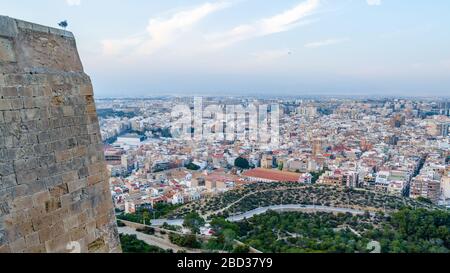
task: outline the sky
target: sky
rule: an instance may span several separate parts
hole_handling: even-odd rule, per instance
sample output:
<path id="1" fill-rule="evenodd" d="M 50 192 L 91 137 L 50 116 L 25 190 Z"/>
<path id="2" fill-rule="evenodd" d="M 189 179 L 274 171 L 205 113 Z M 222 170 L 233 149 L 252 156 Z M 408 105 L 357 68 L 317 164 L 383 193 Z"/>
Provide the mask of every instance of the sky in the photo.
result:
<path id="1" fill-rule="evenodd" d="M 275 1 L 251 0 L 166 0 L 162 1 L 144 0 L 14 0 L 0 0 L 0 14 L 55 27 L 62 20 L 68 20 L 68 29 L 74 33 L 85 70 L 91 76 L 97 97 L 134 97 L 166 95 L 355 95 L 449 96 L 450 87 L 450 0 L 279 0 Z"/>

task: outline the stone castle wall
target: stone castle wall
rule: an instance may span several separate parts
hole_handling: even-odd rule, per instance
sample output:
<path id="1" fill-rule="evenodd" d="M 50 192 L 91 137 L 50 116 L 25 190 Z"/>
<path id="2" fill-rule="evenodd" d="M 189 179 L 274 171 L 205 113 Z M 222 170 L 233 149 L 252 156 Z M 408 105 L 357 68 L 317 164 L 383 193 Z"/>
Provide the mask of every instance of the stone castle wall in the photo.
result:
<path id="1" fill-rule="evenodd" d="M 70 252 L 67 246 L 80 246 L 82 252 L 120 252 L 120 247 L 105 163 L 103 149 L 90 78 L 84 73 L 72 33 L 0 16 L 0 252 Z"/>

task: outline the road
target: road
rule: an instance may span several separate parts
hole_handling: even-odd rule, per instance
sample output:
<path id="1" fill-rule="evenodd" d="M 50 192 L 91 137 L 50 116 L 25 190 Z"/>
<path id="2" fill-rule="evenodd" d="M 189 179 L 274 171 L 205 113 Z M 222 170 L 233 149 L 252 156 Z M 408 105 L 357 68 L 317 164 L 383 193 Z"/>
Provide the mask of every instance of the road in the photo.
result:
<path id="1" fill-rule="evenodd" d="M 191 253 L 200 253 L 200 251 L 196 251 L 191 249 L 186 249 L 173 244 L 166 240 L 152 235 L 148 235 L 140 232 L 137 232 L 134 228 L 128 227 L 118 227 L 119 233 L 130 235 L 136 235 L 138 239 L 143 241 L 150 245 L 156 246 L 163 249 L 167 250 L 172 249 L 175 253 L 179 251 L 185 251 Z"/>
<path id="2" fill-rule="evenodd" d="M 231 222 L 238 222 L 247 219 L 251 218 L 256 215 L 264 214 L 270 210 L 279 211 L 287 210 L 291 211 L 312 212 L 317 212 L 340 213 L 350 213 L 356 215 L 361 215 L 365 213 L 365 211 L 361 210 L 352 209 L 321 206 L 307 205 L 276 205 L 272 206 L 258 208 L 241 214 L 239 214 L 230 217 L 226 219 Z M 171 225 L 178 226 L 182 226 L 184 220 L 180 219 L 175 220 L 161 219 L 157 219 L 151 221 L 152 226 L 162 226 L 165 222 Z M 372 212 L 371 215 L 375 215 Z"/>
<path id="3" fill-rule="evenodd" d="M 361 215 L 365 213 L 365 211 L 352 209 L 321 206 L 305 205 L 274 205 L 276 206 L 263 207 L 259 208 L 237 215 L 227 218 L 228 221 L 232 222 L 236 222 L 251 218 L 254 216 L 266 213 L 270 210 L 277 211 L 289 210 L 293 211 L 316 212 L 340 213 L 350 213 L 356 215 Z"/>
<path id="4" fill-rule="evenodd" d="M 154 219 L 152 220 L 151 221 L 151 225 L 154 226 L 159 227 L 166 223 L 173 226 L 182 226 L 184 221 L 183 219 L 177 219 L 173 220 L 165 219 Z"/>

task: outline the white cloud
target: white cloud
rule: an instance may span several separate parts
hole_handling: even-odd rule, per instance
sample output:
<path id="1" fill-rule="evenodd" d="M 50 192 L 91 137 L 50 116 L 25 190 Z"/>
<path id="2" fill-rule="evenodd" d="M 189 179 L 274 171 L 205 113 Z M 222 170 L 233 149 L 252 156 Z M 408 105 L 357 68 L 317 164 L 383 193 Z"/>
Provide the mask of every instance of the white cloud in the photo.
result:
<path id="1" fill-rule="evenodd" d="M 320 0 L 306 0 L 290 9 L 270 17 L 260 19 L 252 23 L 239 25 L 227 31 L 213 34 L 203 34 L 195 33 L 194 27 L 206 17 L 213 13 L 231 6 L 231 1 L 221 1 L 206 3 L 192 8 L 179 11 L 164 17 L 159 17 L 150 19 L 145 31 L 140 34 L 118 39 L 106 39 L 101 42 L 104 55 L 126 56 L 135 58 L 153 54 L 163 49 L 177 55 L 181 52 L 186 55 L 208 51 L 214 51 L 234 44 L 241 41 L 269 35 L 286 31 L 299 26 L 311 23 L 313 19 L 306 19 L 316 11 L 320 4 Z M 261 52 L 257 57 L 261 60 L 278 58 L 279 54 L 286 54 L 286 52 Z M 178 48 L 183 47 L 183 51 L 177 50 L 171 50 L 172 47 Z"/>
<path id="2" fill-rule="evenodd" d="M 366 0 L 368 5 L 373 6 L 378 6 L 382 4 L 381 0 Z"/>
<path id="3" fill-rule="evenodd" d="M 304 18 L 311 15 L 318 7 L 320 3 L 320 0 L 307 0 L 286 11 L 271 17 L 262 19 L 254 23 L 241 25 L 234 28 L 226 32 L 212 35 L 208 37 L 208 41 L 215 47 L 225 47 L 241 41 L 249 39 L 286 31 L 303 24 L 310 23 L 307 21 L 300 21 Z"/>
<path id="4" fill-rule="evenodd" d="M 231 4 L 227 2 L 216 2 L 214 3 L 206 3 L 191 9 L 183 10 L 173 14 L 168 18 L 162 18 L 150 19 L 145 34 L 130 38 L 116 40 L 112 39 L 102 41 L 103 51 L 106 54 L 118 54 L 133 47 L 141 54 L 151 54 L 158 50 L 176 42 L 178 37 L 182 34 L 187 32 L 192 29 L 192 27 L 209 15 L 227 7 Z"/>
<path id="5" fill-rule="evenodd" d="M 137 46 L 142 43 L 142 39 L 138 37 L 134 38 L 129 38 L 113 40 L 104 40 L 102 41 L 103 53 L 107 55 L 115 55 L 119 54 L 130 47 Z"/>
<path id="6" fill-rule="evenodd" d="M 66 0 L 67 5 L 72 6 L 77 6 L 81 5 L 81 0 Z"/>
<path id="7" fill-rule="evenodd" d="M 175 14 L 169 19 L 151 19 L 147 28 L 149 34 L 151 39 L 145 42 L 141 48 L 142 52 L 150 53 L 169 44 L 175 40 L 178 35 L 191 29 L 196 24 L 210 14 L 229 6 L 229 3 L 225 2 L 219 2 L 217 3 L 207 3 L 193 9 L 179 12 Z"/>
<path id="8" fill-rule="evenodd" d="M 328 39 L 326 40 L 315 42 L 308 43 L 303 47 L 308 48 L 315 48 L 327 46 L 339 44 L 345 42 L 349 40 L 347 39 Z"/>

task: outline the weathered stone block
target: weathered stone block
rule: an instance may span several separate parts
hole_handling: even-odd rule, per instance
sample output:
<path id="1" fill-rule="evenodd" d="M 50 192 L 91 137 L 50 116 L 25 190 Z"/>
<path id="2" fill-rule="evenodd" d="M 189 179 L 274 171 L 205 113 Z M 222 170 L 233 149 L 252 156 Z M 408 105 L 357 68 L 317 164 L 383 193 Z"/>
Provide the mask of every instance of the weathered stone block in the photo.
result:
<path id="1" fill-rule="evenodd" d="M 45 202 L 45 208 L 47 213 L 50 213 L 55 211 L 61 208 L 62 206 L 61 202 L 59 198 L 51 198 L 51 199 Z"/>
<path id="2" fill-rule="evenodd" d="M 41 192 L 34 194 L 32 198 L 34 207 L 38 207 L 50 200 L 50 195 L 48 191 L 44 191 L 42 192 Z"/>
<path id="3" fill-rule="evenodd" d="M 12 40 L 8 38 L 4 38 L 0 37 L 0 63 L 12 62 L 16 62 L 16 56 Z"/>
<path id="4" fill-rule="evenodd" d="M 0 36 L 8 37 L 13 38 L 17 36 L 18 31 L 16 23 L 14 19 L 4 16 L 0 16 Z"/>
<path id="5" fill-rule="evenodd" d="M 30 196 L 23 196 L 25 197 L 16 198 L 13 203 L 13 209 L 17 211 L 19 211 L 25 209 L 32 208 L 32 197 Z"/>
<path id="6" fill-rule="evenodd" d="M 31 248 L 34 247 L 39 246 L 40 243 L 39 236 L 38 232 L 33 232 L 25 237 L 25 240 L 27 248 Z"/>
<path id="7" fill-rule="evenodd" d="M 56 253 L 60 252 L 61 253 L 68 252 L 68 244 L 71 242 L 69 234 L 64 234 L 57 237 L 53 237 L 53 239 L 49 241 L 45 242 L 46 251 L 49 253 Z"/>
<path id="8" fill-rule="evenodd" d="M 74 215 L 74 216 L 69 217 L 63 220 L 64 225 L 64 229 L 67 231 L 73 231 L 71 230 L 79 226 L 78 217 L 78 215 Z"/>
<path id="9" fill-rule="evenodd" d="M 68 183 L 69 191 L 70 193 L 77 191 L 86 187 L 87 185 L 87 180 L 85 179 L 77 179 Z"/>
<path id="10" fill-rule="evenodd" d="M 11 250 L 11 251 L 15 253 L 19 253 L 24 251 L 26 247 L 26 243 L 24 238 L 21 238 L 15 241 L 10 244 Z"/>
<path id="11" fill-rule="evenodd" d="M 44 253 L 46 252 L 45 245 L 43 244 L 39 244 L 39 245 L 31 247 L 28 247 L 25 251 L 25 253 Z"/>
<path id="12" fill-rule="evenodd" d="M 10 246 L 5 244 L 4 245 L 0 245 L 0 253 L 11 253 L 12 251 Z"/>
<path id="13" fill-rule="evenodd" d="M 11 106 L 10 100 L 6 99 L 4 99 L 0 98 L 0 111 L 11 110 L 12 107 Z"/>

